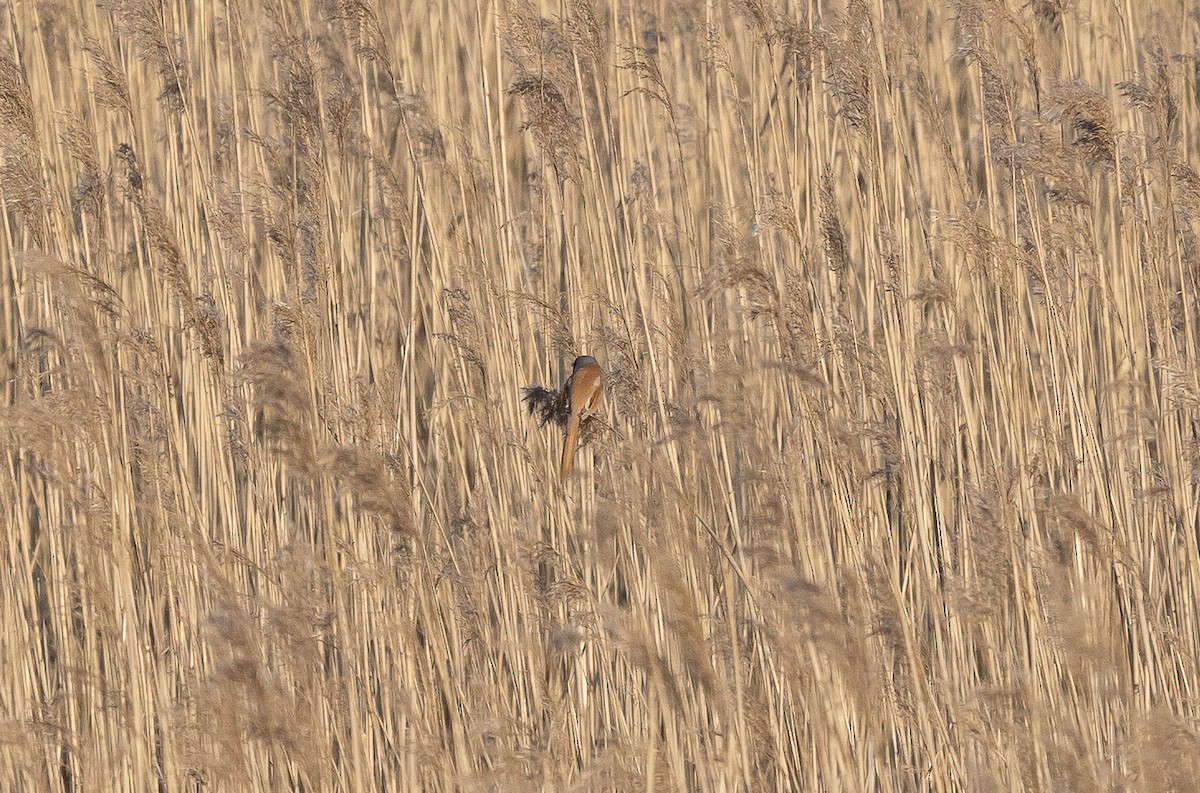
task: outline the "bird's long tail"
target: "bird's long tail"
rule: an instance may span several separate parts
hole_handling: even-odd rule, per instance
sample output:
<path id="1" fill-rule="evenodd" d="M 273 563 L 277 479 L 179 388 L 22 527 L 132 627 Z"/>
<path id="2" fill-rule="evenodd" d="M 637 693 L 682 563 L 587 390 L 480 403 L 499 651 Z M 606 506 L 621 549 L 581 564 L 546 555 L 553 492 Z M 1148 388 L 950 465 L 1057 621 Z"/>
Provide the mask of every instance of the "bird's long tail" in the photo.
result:
<path id="1" fill-rule="evenodd" d="M 560 482 L 565 482 L 572 469 L 580 426 L 580 414 L 572 412 L 568 419 L 564 439 L 563 453 L 560 470 Z"/>

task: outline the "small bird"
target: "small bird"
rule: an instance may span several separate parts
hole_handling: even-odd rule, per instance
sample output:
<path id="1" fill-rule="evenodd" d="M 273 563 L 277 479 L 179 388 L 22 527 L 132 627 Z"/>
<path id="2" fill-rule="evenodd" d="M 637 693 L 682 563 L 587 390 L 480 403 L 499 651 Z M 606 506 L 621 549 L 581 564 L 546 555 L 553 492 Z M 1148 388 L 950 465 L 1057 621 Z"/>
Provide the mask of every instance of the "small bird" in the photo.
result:
<path id="1" fill-rule="evenodd" d="M 565 482 L 572 468 L 582 420 L 596 412 L 602 400 L 605 388 L 603 371 L 595 358 L 591 356 L 580 356 L 575 359 L 572 373 L 564 385 L 560 395 L 560 406 L 563 412 L 567 413 L 563 452 L 560 470 L 560 481 Z"/>

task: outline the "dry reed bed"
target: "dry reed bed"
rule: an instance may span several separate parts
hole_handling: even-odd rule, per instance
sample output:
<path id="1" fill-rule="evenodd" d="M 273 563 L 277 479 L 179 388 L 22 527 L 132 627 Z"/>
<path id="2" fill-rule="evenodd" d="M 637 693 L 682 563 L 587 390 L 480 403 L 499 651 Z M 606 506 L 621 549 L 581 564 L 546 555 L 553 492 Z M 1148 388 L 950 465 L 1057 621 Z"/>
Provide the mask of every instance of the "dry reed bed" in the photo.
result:
<path id="1" fill-rule="evenodd" d="M 1199 777 L 1197 447 L 1197 21 L 1177 4 L 963 2 L 786 6 L 749 2 L 505 5 L 229 2 L 9 3 L 0 26 L 0 196 L 4 207 L 2 275 L 4 594 L 0 602 L 0 784 L 5 790 L 785 790 L 1190 789 Z M 581 472 L 563 489 L 555 481 L 558 440 L 522 412 L 520 386 L 559 381 L 574 353 L 593 352 L 609 369 L 608 431 L 581 454 Z"/>

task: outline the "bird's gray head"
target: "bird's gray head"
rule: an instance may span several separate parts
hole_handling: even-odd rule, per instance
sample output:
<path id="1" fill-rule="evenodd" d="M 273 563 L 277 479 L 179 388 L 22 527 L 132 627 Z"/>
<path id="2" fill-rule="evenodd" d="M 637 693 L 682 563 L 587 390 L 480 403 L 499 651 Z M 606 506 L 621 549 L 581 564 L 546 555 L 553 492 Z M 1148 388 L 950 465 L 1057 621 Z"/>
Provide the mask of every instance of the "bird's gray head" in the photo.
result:
<path id="1" fill-rule="evenodd" d="M 577 371 L 583 367 L 592 364 L 598 364 L 598 362 L 593 356 L 580 356 L 575 359 L 573 367 L 573 371 Z"/>

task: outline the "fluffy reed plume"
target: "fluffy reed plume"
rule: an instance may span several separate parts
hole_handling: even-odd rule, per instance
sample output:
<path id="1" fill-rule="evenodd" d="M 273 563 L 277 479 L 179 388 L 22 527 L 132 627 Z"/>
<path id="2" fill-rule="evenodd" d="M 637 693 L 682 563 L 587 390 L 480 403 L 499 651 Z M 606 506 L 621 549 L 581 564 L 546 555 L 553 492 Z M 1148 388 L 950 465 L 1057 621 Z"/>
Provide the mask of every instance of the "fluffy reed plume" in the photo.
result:
<path id="1" fill-rule="evenodd" d="M 0 49 L 0 555 L 0 790 L 616 791 L 1184 790 L 1195 786 L 1200 678 L 1200 165 L 1194 20 L 1179 3 L 999 2 L 500 2 L 60 0 L 5 4 Z M 558 432 L 567 419 L 557 385 L 525 385 L 549 357 L 582 347 L 605 350 L 605 406 L 580 429 L 603 453 L 564 489 Z"/>
<path id="2" fill-rule="evenodd" d="M 19 65 L 4 54 L 0 54 L 0 182 L 5 198 L 5 204 L 19 214 L 34 243 L 41 245 L 47 232 L 45 215 L 47 200 L 41 175 L 42 164 L 37 123 L 34 114 L 33 96 Z"/>
<path id="3" fill-rule="evenodd" d="M 539 426 L 545 426 L 548 422 L 558 426 L 564 426 L 569 415 L 569 411 L 562 398 L 560 389 L 549 388 L 541 385 L 531 385 L 522 388 L 522 399 L 526 404 L 529 415 L 537 415 L 539 419 Z"/>

